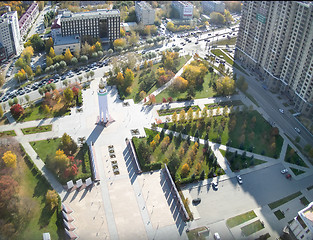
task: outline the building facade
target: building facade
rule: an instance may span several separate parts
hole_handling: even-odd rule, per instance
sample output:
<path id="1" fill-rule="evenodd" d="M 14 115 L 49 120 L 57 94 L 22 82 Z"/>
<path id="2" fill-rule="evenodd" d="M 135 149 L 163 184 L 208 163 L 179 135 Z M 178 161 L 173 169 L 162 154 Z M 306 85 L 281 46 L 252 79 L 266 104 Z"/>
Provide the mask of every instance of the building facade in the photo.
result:
<path id="1" fill-rule="evenodd" d="M 0 19 L 0 43 L 2 44 L 5 54 L 5 59 L 15 54 L 19 53 L 20 49 L 21 38 L 19 29 L 17 12 L 15 11 L 13 12 L 9 12 L 2 15 Z M 3 49 L 2 52 L 3 53 Z"/>
<path id="2" fill-rule="evenodd" d="M 135 11 L 138 23 L 142 23 L 144 25 L 152 25 L 154 24 L 155 16 L 155 11 L 147 2 L 143 1 L 136 1 L 135 4 Z"/>
<path id="3" fill-rule="evenodd" d="M 289 229 L 289 233 L 293 239 L 304 240 L 309 240 L 313 239 L 313 202 L 311 202 L 307 207 L 298 212 L 298 214 L 293 220 L 287 227 Z"/>
<path id="4" fill-rule="evenodd" d="M 119 10 L 115 10 L 97 9 L 99 10 L 87 12 L 73 13 L 68 11 L 63 13 L 60 19 L 61 27 L 61 32 L 62 36 L 68 36 L 77 34 L 80 36 L 88 35 L 86 36 L 100 37 L 103 42 L 112 42 L 116 39 L 120 38 L 120 14 Z"/>
<path id="5" fill-rule="evenodd" d="M 202 6 L 203 10 L 205 13 L 218 12 L 222 14 L 224 14 L 225 6 L 225 4 L 221 1 L 202 1 Z"/>
<path id="6" fill-rule="evenodd" d="M 193 17 L 193 6 L 190 2 L 186 1 L 172 1 L 172 7 L 178 12 L 180 20 L 181 19 L 192 19 Z"/>
<path id="7" fill-rule="evenodd" d="M 34 1 L 31 5 L 23 15 L 18 22 L 19 24 L 20 33 L 21 37 L 24 37 L 27 33 L 28 29 L 30 28 L 35 20 L 39 14 L 39 7 L 37 3 L 35 2 Z"/>
<path id="8" fill-rule="evenodd" d="M 313 34 L 313 2 L 287 1 L 280 1 L 276 2 L 272 1 L 248 1 L 243 4 L 240 26 L 236 44 L 235 59 L 239 61 L 248 68 L 259 74 L 260 80 L 264 81 L 263 86 L 274 92 L 278 92 L 285 95 L 294 102 L 296 110 L 300 113 L 313 118 Z"/>
<path id="9" fill-rule="evenodd" d="M 69 48 L 72 54 L 73 53 L 76 51 L 79 52 L 81 48 L 81 43 L 79 35 L 75 35 L 67 36 L 62 37 L 61 35 L 56 35 L 54 39 L 54 50 L 56 55 L 64 54 L 66 50 L 67 49 Z"/>

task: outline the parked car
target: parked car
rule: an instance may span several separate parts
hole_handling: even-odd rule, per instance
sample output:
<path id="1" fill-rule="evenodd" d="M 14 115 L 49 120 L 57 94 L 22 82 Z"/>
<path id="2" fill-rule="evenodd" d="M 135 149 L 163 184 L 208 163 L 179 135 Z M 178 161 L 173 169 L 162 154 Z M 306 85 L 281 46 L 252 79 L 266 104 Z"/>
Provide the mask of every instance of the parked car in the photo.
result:
<path id="1" fill-rule="evenodd" d="M 199 204 L 201 202 L 201 198 L 195 198 L 197 199 L 193 199 L 192 202 L 194 204 Z"/>
<path id="2" fill-rule="evenodd" d="M 243 183 L 242 179 L 240 175 L 237 175 L 236 177 L 239 184 L 242 184 Z"/>
<path id="3" fill-rule="evenodd" d="M 288 178 L 290 181 L 292 176 L 289 174 L 287 174 L 286 176 L 287 180 Z"/>
<path id="4" fill-rule="evenodd" d="M 213 189 L 217 191 L 218 189 L 218 184 L 214 182 L 212 184 Z"/>
<path id="5" fill-rule="evenodd" d="M 279 109 L 279 110 L 283 115 L 284 111 L 283 109 Z"/>

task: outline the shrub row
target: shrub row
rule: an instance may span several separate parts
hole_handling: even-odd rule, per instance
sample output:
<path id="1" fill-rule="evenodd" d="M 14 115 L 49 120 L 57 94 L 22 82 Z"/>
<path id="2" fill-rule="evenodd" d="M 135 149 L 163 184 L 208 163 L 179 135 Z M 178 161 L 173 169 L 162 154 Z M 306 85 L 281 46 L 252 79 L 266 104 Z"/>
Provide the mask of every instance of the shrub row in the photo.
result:
<path id="1" fill-rule="evenodd" d="M 80 89 L 78 95 L 77 100 L 77 104 L 78 106 L 82 106 L 83 102 L 82 96 L 82 92 Z"/>

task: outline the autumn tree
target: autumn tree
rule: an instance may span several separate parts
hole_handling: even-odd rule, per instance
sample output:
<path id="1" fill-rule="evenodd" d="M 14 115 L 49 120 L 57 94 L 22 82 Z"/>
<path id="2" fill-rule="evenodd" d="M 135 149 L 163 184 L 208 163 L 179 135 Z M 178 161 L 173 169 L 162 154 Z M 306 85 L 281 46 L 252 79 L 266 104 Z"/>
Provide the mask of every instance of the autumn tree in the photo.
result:
<path id="1" fill-rule="evenodd" d="M 179 114 L 179 119 L 180 123 L 185 123 L 186 119 L 186 114 L 184 109 L 182 109 Z"/>
<path id="2" fill-rule="evenodd" d="M 47 56 L 46 59 L 46 66 L 49 67 L 53 64 L 53 61 L 51 57 Z"/>
<path id="3" fill-rule="evenodd" d="M 8 151 L 4 153 L 2 159 L 6 166 L 10 168 L 16 168 L 16 160 L 17 158 L 15 154 L 10 151 Z"/>
<path id="4" fill-rule="evenodd" d="M 69 159 L 68 158 L 64 153 L 64 151 L 59 149 L 58 151 L 57 149 L 54 159 L 54 165 L 56 172 L 63 172 L 65 170 L 69 163 Z"/>
<path id="5" fill-rule="evenodd" d="M 226 96 L 233 94 L 235 90 L 235 81 L 227 76 L 225 77 L 219 78 L 216 82 L 216 90 L 219 95 Z"/>
<path id="6" fill-rule="evenodd" d="M 127 68 L 124 74 L 124 89 L 125 89 L 133 84 L 134 78 L 134 74 L 132 70 L 128 68 Z"/>
<path id="7" fill-rule="evenodd" d="M 164 137 L 164 138 L 161 143 L 161 148 L 164 153 L 170 143 L 170 139 L 169 136 L 168 136 Z"/>
<path id="8" fill-rule="evenodd" d="M 114 48 L 120 47 L 123 48 L 126 46 L 126 40 L 122 38 L 120 38 L 115 40 L 114 40 L 113 44 Z"/>
<path id="9" fill-rule="evenodd" d="M 65 54 L 64 55 L 64 59 L 67 64 L 69 64 L 70 63 L 72 58 L 73 58 L 73 56 L 69 48 L 67 48 Z"/>
<path id="10" fill-rule="evenodd" d="M 191 106 L 187 112 L 187 120 L 189 123 L 193 121 L 193 110 Z"/>
<path id="11" fill-rule="evenodd" d="M 153 139 L 150 143 L 150 147 L 154 150 L 156 146 L 156 143 Z"/>
<path id="12" fill-rule="evenodd" d="M 7 175 L 2 175 L 0 178 L 0 190 L 1 188 L 0 195 L 0 209 L 2 209 L 6 207 L 12 199 L 17 192 L 18 188 L 18 184 L 11 176 Z"/>
<path id="13" fill-rule="evenodd" d="M 14 104 L 10 109 L 10 111 L 12 115 L 15 119 L 18 119 L 22 114 L 23 116 L 24 111 L 23 107 L 19 104 Z"/>
<path id="14" fill-rule="evenodd" d="M 50 49 L 54 46 L 54 43 L 52 37 L 50 37 L 46 42 L 45 46 L 46 52 L 47 53 L 49 53 Z"/>
<path id="15" fill-rule="evenodd" d="M 175 78 L 173 82 L 173 88 L 177 89 L 177 90 L 182 92 L 186 90 L 188 85 L 188 81 L 182 77 L 180 76 L 179 76 Z"/>
<path id="16" fill-rule="evenodd" d="M 3 116 L 3 112 L 4 114 L 3 110 L 2 105 L 0 105 L 0 118 L 4 117 Z"/>
<path id="17" fill-rule="evenodd" d="M 46 204 L 51 207 L 49 208 L 52 210 L 56 207 L 58 206 L 58 195 L 55 190 L 48 190 L 46 194 Z"/>
<path id="18" fill-rule="evenodd" d="M 66 88 L 63 93 L 64 98 L 67 104 L 70 104 L 72 102 L 74 95 L 72 89 L 68 88 Z"/>
<path id="19" fill-rule="evenodd" d="M 226 20 L 224 16 L 220 13 L 216 12 L 212 12 L 210 15 L 210 24 L 222 25 L 225 24 Z"/>
<path id="20" fill-rule="evenodd" d="M 160 139 L 160 135 L 158 134 L 152 139 L 157 143 L 155 144 L 159 144 Z"/>
<path id="21" fill-rule="evenodd" d="M 181 175 L 183 178 L 187 177 L 188 174 L 190 170 L 190 168 L 188 164 L 189 163 L 185 163 L 182 167 L 181 171 Z"/>
<path id="22" fill-rule="evenodd" d="M 67 155 L 72 154 L 74 154 L 77 150 L 77 145 L 73 139 L 66 133 L 64 133 L 61 139 L 62 147 L 62 148 Z"/>
<path id="23" fill-rule="evenodd" d="M 201 113 L 201 117 L 204 118 L 206 118 L 208 115 L 208 110 L 206 106 L 205 106 L 202 111 Z"/>
<path id="24" fill-rule="evenodd" d="M 177 112 L 175 111 L 172 116 L 172 121 L 173 123 L 177 123 Z"/>
<path id="25" fill-rule="evenodd" d="M 95 46 L 95 51 L 98 51 L 96 52 L 101 51 L 102 51 L 102 46 L 100 42 L 98 41 L 97 41 L 94 46 Z"/>
<path id="26" fill-rule="evenodd" d="M 49 51 L 49 56 L 50 58 L 54 58 L 56 55 L 54 50 L 52 46 Z"/>

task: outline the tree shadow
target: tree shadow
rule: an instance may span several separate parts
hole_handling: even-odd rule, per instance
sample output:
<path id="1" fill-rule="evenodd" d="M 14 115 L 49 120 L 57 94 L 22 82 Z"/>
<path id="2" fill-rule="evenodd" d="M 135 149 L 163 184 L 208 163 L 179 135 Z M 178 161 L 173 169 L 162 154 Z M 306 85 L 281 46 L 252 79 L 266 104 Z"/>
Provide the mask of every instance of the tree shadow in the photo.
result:
<path id="1" fill-rule="evenodd" d="M 40 229 L 46 226 L 50 223 L 50 220 L 56 209 L 54 208 L 52 211 L 48 205 L 47 205 L 42 209 L 41 213 L 38 223 L 38 224 L 40 227 Z"/>

